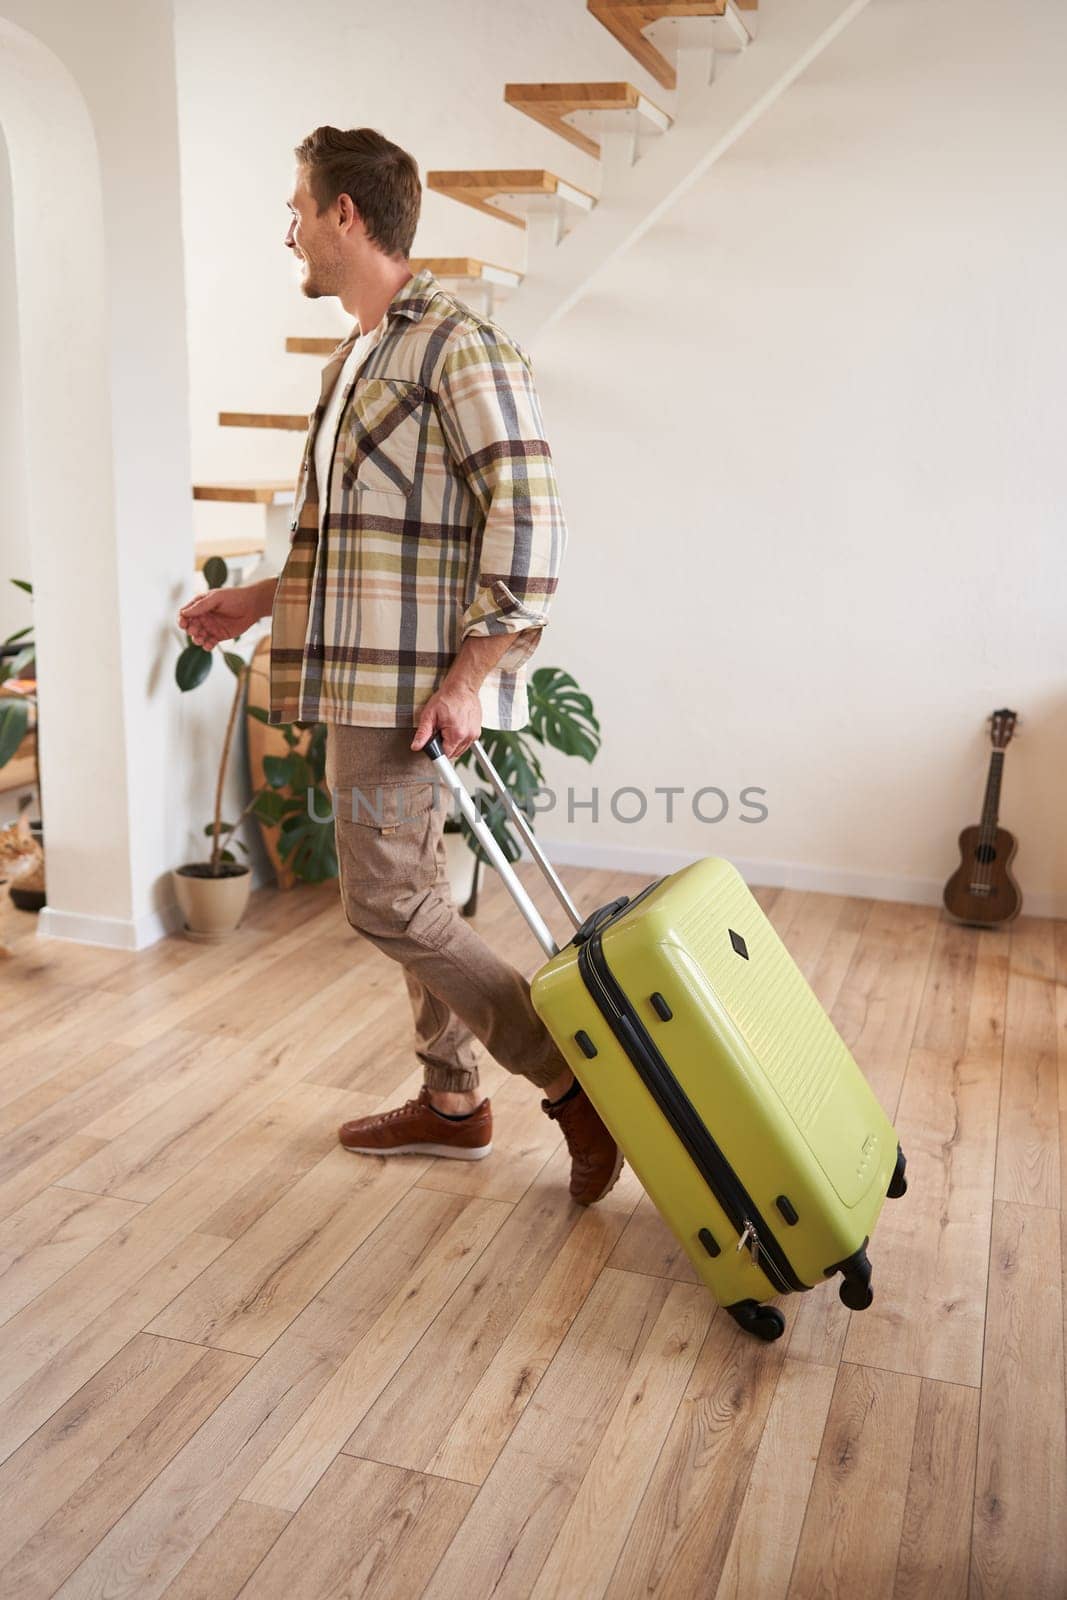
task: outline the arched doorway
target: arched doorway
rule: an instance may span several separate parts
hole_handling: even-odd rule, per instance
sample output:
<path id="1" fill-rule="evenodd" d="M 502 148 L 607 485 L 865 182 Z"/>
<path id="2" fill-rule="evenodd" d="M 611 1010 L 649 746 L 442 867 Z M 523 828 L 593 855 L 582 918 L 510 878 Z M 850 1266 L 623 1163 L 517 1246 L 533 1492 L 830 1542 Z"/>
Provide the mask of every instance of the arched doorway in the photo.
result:
<path id="1" fill-rule="evenodd" d="M 0 118 L 10 166 L 28 534 L 32 559 L 40 712 L 39 738 L 49 903 L 41 915 L 41 933 L 134 949 L 167 929 L 175 816 L 167 781 L 175 726 L 167 689 L 169 607 L 178 597 L 191 562 L 185 344 L 172 27 L 169 5 L 151 5 L 130 32 L 127 96 L 116 95 L 114 58 L 86 49 L 84 10 L 56 0 L 0 0 L 11 16 L 0 16 Z M 161 320 L 155 343 L 147 343 L 145 303 Z M 145 443 L 156 420 L 161 439 L 151 460 Z M 97 22 L 113 22 L 109 0 L 100 0 Z"/>

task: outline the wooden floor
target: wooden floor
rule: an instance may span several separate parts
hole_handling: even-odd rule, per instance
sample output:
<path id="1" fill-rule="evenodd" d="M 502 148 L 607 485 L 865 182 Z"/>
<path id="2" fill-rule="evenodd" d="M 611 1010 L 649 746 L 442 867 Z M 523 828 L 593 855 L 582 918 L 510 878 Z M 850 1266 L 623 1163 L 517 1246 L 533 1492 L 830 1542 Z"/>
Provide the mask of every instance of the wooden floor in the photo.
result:
<path id="1" fill-rule="evenodd" d="M 18 959 L 0 965 L 0 1457 L 0 1594 L 11 1599 L 324 1600 L 328 1597 L 745 1600 L 1062 1599 L 1067 1593 L 1062 1211 L 1067 1159 L 1067 924 L 1022 918 L 1010 933 L 961 930 L 929 908 L 773 890 L 759 896 L 894 1118 L 909 1159 L 910 1195 L 885 1209 L 874 1243 L 875 1306 L 849 1315 L 831 1287 L 782 1302 L 788 1335 L 768 1347 L 739 1332 L 699 1286 L 628 1172 L 605 1203 L 585 1211 L 568 1201 L 566 1155 L 531 1086 L 485 1063 L 497 1126 L 494 1156 L 482 1163 L 352 1157 L 335 1144 L 335 1124 L 416 1092 L 402 975 L 347 928 L 334 886 L 258 894 L 243 929 L 221 949 L 173 938 L 135 956 L 33 939 L 33 918 L 3 913 Z M 497 884 L 476 919 L 485 935 L 529 973 L 538 951 Z M 640 880 L 576 870 L 564 874 L 585 908 L 639 886 Z"/>

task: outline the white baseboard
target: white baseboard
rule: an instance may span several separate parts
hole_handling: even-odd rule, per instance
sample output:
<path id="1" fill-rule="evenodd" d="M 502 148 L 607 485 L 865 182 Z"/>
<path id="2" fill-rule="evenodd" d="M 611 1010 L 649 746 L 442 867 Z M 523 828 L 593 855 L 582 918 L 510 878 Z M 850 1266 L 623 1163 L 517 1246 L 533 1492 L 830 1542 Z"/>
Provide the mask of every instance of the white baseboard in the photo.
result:
<path id="1" fill-rule="evenodd" d="M 807 864 L 729 858 L 750 886 L 779 887 L 912 904 L 941 905 L 944 882 L 915 877 L 882 875 Z M 541 838 L 547 856 L 553 864 L 625 872 L 651 877 L 668 874 L 700 858 L 698 853 L 637 848 Z M 1024 914 L 1067 920 L 1067 893 L 1024 891 Z"/>
<path id="2" fill-rule="evenodd" d="M 144 949 L 179 929 L 183 922 L 178 904 L 174 902 L 161 912 L 151 911 L 136 919 L 120 919 L 62 911 L 46 905 L 38 914 L 37 937 L 63 940 L 106 948 L 134 951 Z"/>
<path id="3" fill-rule="evenodd" d="M 112 949 L 139 951 L 180 930 L 183 925 L 182 911 L 175 900 L 160 911 L 151 911 L 136 919 L 120 919 L 67 912 L 45 905 L 37 915 L 37 937 L 57 939 Z M 252 891 L 275 882 L 273 869 L 258 866 L 252 870 Z"/>

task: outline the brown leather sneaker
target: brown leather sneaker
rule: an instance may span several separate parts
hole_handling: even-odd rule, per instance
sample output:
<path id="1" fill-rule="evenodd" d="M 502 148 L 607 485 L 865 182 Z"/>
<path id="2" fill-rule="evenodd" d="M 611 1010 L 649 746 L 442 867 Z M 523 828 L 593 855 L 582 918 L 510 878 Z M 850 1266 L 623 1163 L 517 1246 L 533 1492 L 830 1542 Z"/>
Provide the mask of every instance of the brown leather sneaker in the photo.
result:
<path id="1" fill-rule="evenodd" d="M 483 1159 L 491 1153 L 492 1123 L 490 1103 L 486 1098 L 467 1119 L 452 1121 L 432 1109 L 427 1088 L 423 1085 L 417 1098 L 384 1113 L 345 1122 L 337 1132 L 342 1147 L 354 1152 L 381 1155 L 408 1153 L 447 1157 L 470 1161 Z"/>
<path id="2" fill-rule="evenodd" d="M 613 1188 L 619 1177 L 624 1161 L 622 1153 L 583 1089 L 579 1087 L 577 1093 L 563 1103 L 553 1106 L 549 1099 L 542 1099 L 542 1108 L 551 1119 L 559 1122 L 572 1158 L 569 1190 L 572 1197 L 579 1204 L 588 1205 L 600 1200 Z"/>

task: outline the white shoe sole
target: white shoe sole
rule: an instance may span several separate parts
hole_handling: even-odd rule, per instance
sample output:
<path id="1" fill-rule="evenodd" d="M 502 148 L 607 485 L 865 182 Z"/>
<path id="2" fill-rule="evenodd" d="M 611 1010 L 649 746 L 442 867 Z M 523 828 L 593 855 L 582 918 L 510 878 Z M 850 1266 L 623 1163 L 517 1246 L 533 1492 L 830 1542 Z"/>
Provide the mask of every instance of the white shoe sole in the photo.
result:
<path id="1" fill-rule="evenodd" d="M 355 1147 L 345 1144 L 341 1147 L 353 1153 L 383 1156 L 406 1154 L 419 1154 L 468 1161 L 476 1161 L 487 1157 L 492 1151 L 492 1143 L 483 1147 L 465 1148 L 448 1145 L 420 1142 L 407 1145 L 386 1148 L 376 1147 Z"/>

